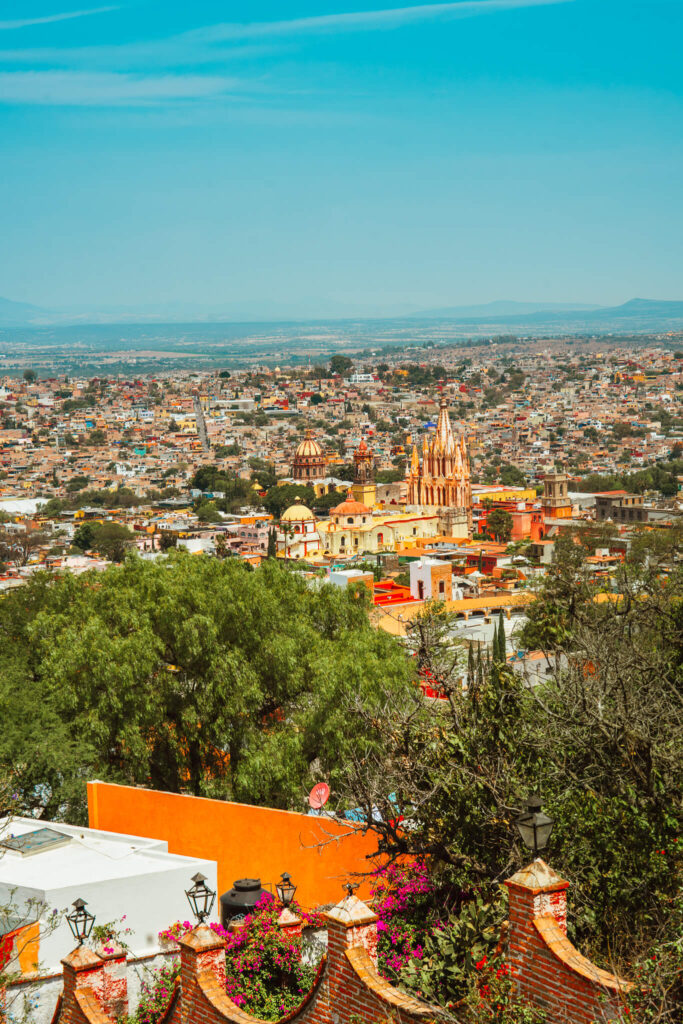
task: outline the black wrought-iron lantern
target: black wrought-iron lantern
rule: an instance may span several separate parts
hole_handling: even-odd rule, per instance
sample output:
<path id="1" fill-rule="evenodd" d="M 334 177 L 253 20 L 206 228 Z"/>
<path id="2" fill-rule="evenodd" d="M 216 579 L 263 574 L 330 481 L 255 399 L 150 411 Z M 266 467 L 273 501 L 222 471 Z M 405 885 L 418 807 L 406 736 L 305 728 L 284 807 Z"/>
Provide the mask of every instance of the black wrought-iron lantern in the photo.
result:
<path id="1" fill-rule="evenodd" d="M 293 900 L 297 887 L 292 883 L 290 875 L 286 872 L 281 874 L 281 881 L 275 885 L 278 897 L 284 907 L 290 906 Z"/>
<path id="2" fill-rule="evenodd" d="M 74 910 L 65 917 L 74 936 L 80 947 L 90 935 L 95 921 L 95 916 L 86 910 L 87 902 L 78 897 L 73 903 Z"/>
<path id="3" fill-rule="evenodd" d="M 210 889 L 206 884 L 206 877 L 200 873 L 196 873 L 192 880 L 194 884 L 190 889 L 186 891 L 186 895 L 195 916 L 200 924 L 209 916 L 212 910 L 216 896 L 216 892 Z"/>
<path id="4" fill-rule="evenodd" d="M 527 802 L 527 809 L 516 821 L 517 828 L 525 845 L 534 852 L 534 857 L 547 846 L 554 824 L 554 820 L 541 811 L 542 804 L 539 795 L 531 795 Z"/>

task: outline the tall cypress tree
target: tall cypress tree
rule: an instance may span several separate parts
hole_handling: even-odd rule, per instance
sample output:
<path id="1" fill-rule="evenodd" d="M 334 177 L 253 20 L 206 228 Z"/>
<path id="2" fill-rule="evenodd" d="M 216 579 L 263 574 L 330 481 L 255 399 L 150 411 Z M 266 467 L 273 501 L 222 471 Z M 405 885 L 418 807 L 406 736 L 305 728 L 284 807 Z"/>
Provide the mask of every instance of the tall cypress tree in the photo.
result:
<path id="1" fill-rule="evenodd" d="M 275 558 L 277 551 L 276 536 L 276 532 L 274 528 L 271 528 L 268 535 L 267 558 Z"/>
<path id="2" fill-rule="evenodd" d="M 507 658 L 507 648 L 505 631 L 504 626 L 504 618 L 502 609 L 499 614 L 498 627 L 498 658 L 500 662 L 504 664 Z"/>

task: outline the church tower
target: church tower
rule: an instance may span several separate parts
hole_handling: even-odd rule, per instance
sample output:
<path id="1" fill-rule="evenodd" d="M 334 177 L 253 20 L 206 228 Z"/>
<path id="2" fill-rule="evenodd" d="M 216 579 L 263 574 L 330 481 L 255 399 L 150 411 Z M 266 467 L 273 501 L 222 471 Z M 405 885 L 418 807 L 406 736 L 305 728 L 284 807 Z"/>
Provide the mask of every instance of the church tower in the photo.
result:
<path id="1" fill-rule="evenodd" d="M 407 476 L 409 505 L 441 510 L 446 532 L 450 533 L 459 518 L 456 513 L 465 514 L 468 534 L 472 528 L 470 464 L 464 437 L 456 441 L 450 422 L 446 399 L 442 396 L 436 431 L 430 442 L 426 434 L 423 440 L 421 465 L 416 446 L 414 446 Z"/>
<path id="2" fill-rule="evenodd" d="M 366 446 L 365 440 L 361 439 L 360 443 L 353 455 L 354 467 L 354 481 L 351 489 L 355 500 L 360 503 L 372 508 L 376 501 L 375 468 L 374 452 Z"/>

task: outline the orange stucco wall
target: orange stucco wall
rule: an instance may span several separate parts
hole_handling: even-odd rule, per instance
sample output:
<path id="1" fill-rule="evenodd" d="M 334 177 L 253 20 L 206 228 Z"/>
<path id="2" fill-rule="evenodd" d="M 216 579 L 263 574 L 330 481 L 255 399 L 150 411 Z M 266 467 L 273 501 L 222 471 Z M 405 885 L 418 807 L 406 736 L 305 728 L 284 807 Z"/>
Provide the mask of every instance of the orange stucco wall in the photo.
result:
<path id="1" fill-rule="evenodd" d="M 260 877 L 263 885 L 278 881 L 282 872 L 288 871 L 297 885 L 297 899 L 305 908 L 337 902 L 343 894 L 341 887 L 352 873 L 369 871 L 373 865 L 367 858 L 376 849 L 372 836 L 356 833 L 347 837 L 348 828 L 338 823 L 303 814 L 184 795 L 90 781 L 87 786 L 90 827 L 113 832 L 166 840 L 169 852 L 206 858 L 217 861 L 219 894 L 231 888 L 234 880 L 243 877 Z M 359 896 L 368 895 L 369 883 L 362 883 Z"/>

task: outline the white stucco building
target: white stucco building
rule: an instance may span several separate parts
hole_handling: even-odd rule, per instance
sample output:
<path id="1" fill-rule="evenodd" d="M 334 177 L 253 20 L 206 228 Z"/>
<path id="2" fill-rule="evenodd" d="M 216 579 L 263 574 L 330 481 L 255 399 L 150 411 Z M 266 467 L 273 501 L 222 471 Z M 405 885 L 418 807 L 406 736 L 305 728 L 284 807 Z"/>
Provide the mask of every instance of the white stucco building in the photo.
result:
<path id="1" fill-rule="evenodd" d="M 81 897 L 100 925 L 125 919 L 122 927 L 130 929 L 125 938 L 134 956 L 145 956 L 159 950 L 158 933 L 177 920 L 191 919 L 190 909 L 185 894 L 195 873 L 201 872 L 214 892 L 217 887 L 216 862 L 168 853 L 167 842 L 26 818 L 0 820 L 0 907 L 11 907 L 2 928 L 5 932 L 37 919 L 29 901 L 36 900 L 45 906 L 40 918 L 39 949 L 35 952 L 40 974 L 60 970 L 60 960 L 77 945 L 65 919 L 53 928 L 49 922 L 53 912 L 70 909 L 74 900 Z"/>

